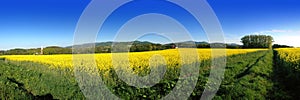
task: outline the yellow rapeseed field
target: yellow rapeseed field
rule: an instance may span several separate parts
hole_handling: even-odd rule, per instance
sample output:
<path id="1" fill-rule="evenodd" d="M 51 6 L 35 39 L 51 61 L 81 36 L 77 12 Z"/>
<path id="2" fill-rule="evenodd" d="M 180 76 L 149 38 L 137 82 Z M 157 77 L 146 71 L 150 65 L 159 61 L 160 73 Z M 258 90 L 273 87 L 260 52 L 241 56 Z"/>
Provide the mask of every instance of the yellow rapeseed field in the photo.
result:
<path id="1" fill-rule="evenodd" d="M 280 49 L 275 49 L 278 51 L 278 55 L 280 58 L 278 59 L 281 59 L 288 63 L 299 64 L 300 62 L 300 48 L 282 48 Z"/>
<path id="2" fill-rule="evenodd" d="M 180 54 L 179 49 L 171 49 L 167 50 L 158 51 L 140 52 L 136 52 L 130 53 L 128 54 L 129 58 L 130 66 L 133 67 L 139 67 L 149 66 L 149 62 L 151 59 L 154 60 L 154 62 L 159 63 L 165 63 L 166 61 L 167 66 L 177 66 L 181 64 L 182 63 L 187 63 L 195 61 L 195 59 L 187 60 L 189 61 L 182 62 Z M 4 57 L 8 60 L 17 61 L 27 61 L 50 65 L 51 68 L 69 68 L 73 69 L 73 59 L 71 54 L 65 54 L 63 55 L 16 55 L 2 56 Z M 113 63 L 112 62 L 112 55 L 114 54 L 108 53 L 104 53 L 102 54 L 96 54 L 94 55 L 96 63 L 98 68 L 103 69 L 113 68 L 112 67 Z M 226 55 L 228 56 L 238 54 L 253 52 L 260 50 L 268 50 L 266 49 L 226 49 Z M 198 61 L 207 60 L 211 58 L 211 49 L 197 49 L 198 55 Z M 156 60 L 151 58 L 154 57 L 163 58 L 164 60 L 160 59 L 157 59 L 157 61 L 155 61 Z M 84 55 L 86 54 L 82 54 L 80 55 Z"/>
<path id="3" fill-rule="evenodd" d="M 278 54 L 281 59 L 285 59 L 287 62 L 296 63 L 300 61 L 300 48 L 283 48 L 279 49 L 275 49 L 278 51 Z"/>

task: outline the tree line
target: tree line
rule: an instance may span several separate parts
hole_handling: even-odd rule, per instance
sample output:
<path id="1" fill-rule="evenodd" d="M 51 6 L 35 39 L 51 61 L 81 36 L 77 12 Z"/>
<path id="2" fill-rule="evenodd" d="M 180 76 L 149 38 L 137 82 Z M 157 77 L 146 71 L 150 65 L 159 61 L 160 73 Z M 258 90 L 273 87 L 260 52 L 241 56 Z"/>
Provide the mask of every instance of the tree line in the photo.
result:
<path id="1" fill-rule="evenodd" d="M 74 46 L 66 47 L 51 46 L 41 49 L 42 48 L 27 49 L 20 49 L 22 48 L 13 49 L 5 51 L 0 51 L 0 55 L 44 55 L 63 54 L 70 54 L 74 53 L 72 49 L 73 47 Z M 135 52 L 150 51 L 159 50 L 172 49 L 176 48 L 175 44 L 158 44 L 149 42 L 145 42 L 136 41 L 132 42 L 122 42 L 120 43 L 129 47 L 131 47 L 127 49 L 131 52 Z M 106 42 L 104 43 L 97 43 L 96 42 L 94 50 L 89 47 L 88 46 L 82 45 L 82 51 L 89 52 L 90 49 L 90 53 L 110 53 L 112 52 L 112 45 L 115 43 L 110 42 Z M 125 48 L 121 48 L 115 47 L 113 49 L 123 49 Z M 87 43 L 86 45 L 88 45 Z M 78 53 L 80 53 L 79 51 Z"/>
<path id="2" fill-rule="evenodd" d="M 233 44 L 213 43 L 203 42 L 198 42 L 192 41 L 173 43 L 165 44 L 153 43 L 145 41 L 122 42 L 109 42 L 95 43 L 95 48 L 92 48 L 88 46 L 91 44 L 86 44 L 80 45 L 78 46 L 82 46 L 82 51 L 86 52 L 87 51 L 90 53 L 110 53 L 116 51 L 126 52 L 128 51 L 132 52 L 153 51 L 158 50 L 173 49 L 178 47 L 181 48 L 206 48 L 217 47 L 224 48 L 224 47 L 233 49 L 248 48 L 291 48 L 291 46 L 275 44 L 273 46 L 272 44 L 274 41 L 273 37 L 266 35 L 248 35 L 241 38 L 241 43 L 242 41 L 243 45 Z M 83 53 L 81 52 L 73 52 L 72 47 L 73 49 L 73 46 L 65 47 L 51 46 L 44 48 L 41 52 L 41 48 L 29 49 L 13 49 L 5 51 L 0 51 L 0 55 L 38 55 L 42 54 L 45 55 L 62 54 Z M 114 45 L 120 45 L 122 46 L 117 46 L 111 47 Z"/>
<path id="3" fill-rule="evenodd" d="M 20 48 L 8 50 L 6 51 L 2 51 L 2 54 L 5 55 L 38 55 L 43 54 L 47 55 L 56 54 L 70 54 L 72 53 L 72 49 L 70 48 L 66 48 L 54 46 L 50 46 L 50 47 L 43 48 L 43 51 L 41 51 L 41 48 L 29 49 L 20 49 Z"/>
<path id="4" fill-rule="evenodd" d="M 292 48 L 292 46 L 284 45 L 276 44 L 272 45 L 274 41 L 273 37 L 268 35 L 248 35 L 246 36 L 245 36 L 241 38 L 241 42 L 243 43 L 243 48 L 270 48 L 268 49 L 277 48 Z"/>
<path id="5" fill-rule="evenodd" d="M 73 52 L 72 48 L 74 46 L 64 47 L 53 46 L 45 47 L 41 52 L 41 48 L 27 49 L 22 49 L 18 48 L 5 51 L 0 51 L 0 55 L 39 55 L 43 54 L 44 55 L 63 54 L 82 53 L 110 53 L 116 51 L 122 51 L 127 52 L 128 50 L 131 52 L 135 52 L 152 51 L 159 50 L 174 49 L 178 47 L 183 48 L 210 48 L 212 44 L 205 42 L 192 42 L 194 41 L 185 42 L 173 43 L 163 44 L 153 43 L 145 41 L 141 42 L 142 41 L 135 41 L 131 42 L 109 42 L 95 43 L 95 48 L 91 48 L 91 44 L 87 44 L 79 45 L 80 50 L 78 50 L 83 52 Z M 225 45 L 229 48 L 242 48 L 238 45 L 235 45 L 227 44 Z M 117 46 L 111 47 L 114 45 L 120 45 L 122 46 Z"/>
<path id="6" fill-rule="evenodd" d="M 246 35 L 248 36 L 244 36 L 241 40 L 243 41 L 240 41 L 244 44 L 243 47 L 246 48 L 272 48 L 272 44 L 274 40 L 273 41 L 273 37 L 266 35 Z"/>

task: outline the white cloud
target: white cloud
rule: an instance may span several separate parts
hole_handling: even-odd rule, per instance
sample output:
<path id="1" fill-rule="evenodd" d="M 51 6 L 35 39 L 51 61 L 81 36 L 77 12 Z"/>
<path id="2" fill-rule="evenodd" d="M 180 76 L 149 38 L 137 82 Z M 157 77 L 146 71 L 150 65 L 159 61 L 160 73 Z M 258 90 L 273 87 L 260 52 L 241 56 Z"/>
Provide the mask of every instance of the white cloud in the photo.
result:
<path id="1" fill-rule="evenodd" d="M 293 32 L 290 30 L 279 30 L 275 29 L 273 30 L 263 31 L 260 33 L 280 33 Z"/>
<path id="2" fill-rule="evenodd" d="M 300 35 L 296 36 L 286 36 L 274 37 L 275 42 L 273 43 L 279 44 L 283 44 L 292 46 L 296 47 L 300 47 L 300 40 L 299 42 Z"/>

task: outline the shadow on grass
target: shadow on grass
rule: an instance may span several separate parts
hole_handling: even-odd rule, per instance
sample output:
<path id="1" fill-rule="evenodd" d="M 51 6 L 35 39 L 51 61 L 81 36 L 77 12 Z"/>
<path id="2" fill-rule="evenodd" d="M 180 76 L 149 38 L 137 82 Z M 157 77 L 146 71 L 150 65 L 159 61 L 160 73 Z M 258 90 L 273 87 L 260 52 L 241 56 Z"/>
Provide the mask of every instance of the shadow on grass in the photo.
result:
<path id="1" fill-rule="evenodd" d="M 274 50 L 273 53 L 274 54 L 273 59 L 273 67 L 272 79 L 274 85 L 272 91 L 269 92 L 269 94 L 272 100 L 299 100 L 300 98 L 300 89 L 299 84 L 300 86 L 299 76 L 300 75 L 296 73 L 300 73 L 300 72 L 295 72 L 291 71 L 293 68 L 292 64 L 289 64 L 281 59 L 280 59 L 276 50 Z"/>

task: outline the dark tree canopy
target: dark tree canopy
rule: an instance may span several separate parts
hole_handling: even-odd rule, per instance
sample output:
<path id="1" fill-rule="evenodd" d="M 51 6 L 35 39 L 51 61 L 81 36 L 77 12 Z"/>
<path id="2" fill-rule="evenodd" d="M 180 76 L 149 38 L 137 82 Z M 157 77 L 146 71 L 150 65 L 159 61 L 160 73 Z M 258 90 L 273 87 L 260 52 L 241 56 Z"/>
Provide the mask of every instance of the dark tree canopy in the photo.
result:
<path id="1" fill-rule="evenodd" d="M 0 50 L 0 55 L 4 55 L 4 53 L 5 51 Z"/>
<path id="2" fill-rule="evenodd" d="M 101 53 L 122 52 L 129 52 L 127 51 L 134 52 L 152 51 L 159 50 L 171 49 L 180 48 L 208 48 L 215 47 L 213 48 L 219 47 L 224 48 L 226 44 L 226 48 L 241 48 L 241 45 L 235 44 L 215 43 L 202 42 L 190 41 L 171 43 L 165 44 L 155 43 L 144 41 L 132 41 L 130 42 L 110 42 L 90 43 L 80 45 L 76 45 L 65 47 L 54 46 L 50 46 L 40 49 L 42 48 L 22 49 L 14 49 L 3 51 L 0 50 L 0 55 L 43 55 L 64 54 L 70 54 L 75 53 L 73 54 L 86 53 Z M 74 51 L 73 51 L 73 47 L 81 48 Z"/>
<path id="3" fill-rule="evenodd" d="M 248 36 L 244 36 L 241 40 L 242 40 L 241 42 L 245 45 L 242 47 L 247 48 L 272 48 L 273 38 L 273 37 L 266 35 L 246 35 Z"/>
<path id="4" fill-rule="evenodd" d="M 274 43 L 273 48 L 294 48 L 291 46 L 285 45 L 275 44 Z"/>

